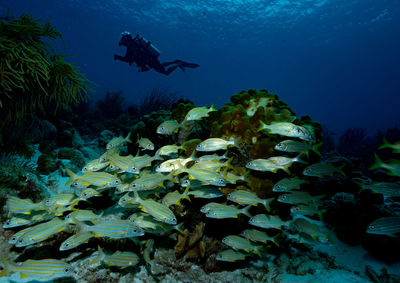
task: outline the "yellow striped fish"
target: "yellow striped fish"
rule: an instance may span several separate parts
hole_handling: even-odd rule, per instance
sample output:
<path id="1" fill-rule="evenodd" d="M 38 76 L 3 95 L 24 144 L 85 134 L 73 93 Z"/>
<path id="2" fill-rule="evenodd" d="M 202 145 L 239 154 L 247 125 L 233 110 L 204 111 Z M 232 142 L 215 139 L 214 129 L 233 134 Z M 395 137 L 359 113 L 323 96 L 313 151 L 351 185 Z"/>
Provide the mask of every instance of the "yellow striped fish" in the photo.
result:
<path id="1" fill-rule="evenodd" d="M 392 236 L 396 236 L 396 234 L 400 233 L 400 216 L 394 216 L 392 217 L 386 217 L 380 218 L 372 222 L 367 228 L 366 232 L 370 234 L 376 234 Z"/>
<path id="2" fill-rule="evenodd" d="M 64 230 L 68 222 L 57 218 L 57 217 L 47 222 L 43 223 L 24 229 L 27 233 L 23 233 L 21 237 L 19 237 L 15 245 L 17 247 L 23 247 L 37 243 L 45 240 Z"/>
<path id="3" fill-rule="evenodd" d="M 156 230 L 162 223 L 155 220 L 154 219 L 153 217 L 146 213 L 144 213 L 138 212 L 140 213 L 135 213 L 131 215 L 128 219 L 134 223 L 137 226 L 143 229 L 151 229 Z"/>
<path id="4" fill-rule="evenodd" d="M 65 193 L 64 194 L 60 194 L 54 195 L 48 198 L 44 201 L 44 204 L 47 206 L 67 206 L 73 203 L 73 201 L 76 197 L 76 195 L 75 194 Z"/>
<path id="5" fill-rule="evenodd" d="M 261 258 L 260 248 L 261 250 L 262 246 L 256 246 L 252 244 L 249 240 L 236 235 L 230 235 L 228 236 L 227 236 L 222 239 L 222 243 L 234 249 L 235 250 L 243 250 L 247 252 L 251 252 L 256 254 L 260 256 Z"/>
<path id="6" fill-rule="evenodd" d="M 143 252 L 143 256 L 145 261 L 147 265 L 150 265 L 151 263 L 151 255 L 154 249 L 154 240 L 152 239 L 148 239 L 145 244 Z"/>
<path id="7" fill-rule="evenodd" d="M 342 170 L 343 165 L 338 168 L 329 163 L 324 163 L 320 162 L 322 163 L 316 163 L 311 165 L 307 167 L 303 170 L 303 175 L 316 177 L 320 177 L 321 178 L 327 176 L 331 176 L 335 174 L 335 173 L 339 173 L 345 176 L 345 174 Z"/>
<path id="8" fill-rule="evenodd" d="M 244 254 L 244 253 L 232 250 L 233 249 L 227 249 L 229 250 L 225 250 L 218 253 L 215 260 L 229 262 L 233 262 L 241 260 L 244 260 L 248 254 Z"/>
<path id="9" fill-rule="evenodd" d="M 301 185 L 302 184 L 307 182 L 304 180 L 299 179 L 298 177 L 293 177 L 295 178 L 286 178 L 279 181 L 273 186 L 273 191 L 276 192 L 286 192 L 301 188 L 300 187 Z"/>
<path id="10" fill-rule="evenodd" d="M 274 237 L 270 237 L 266 232 L 257 230 L 255 229 L 247 229 L 241 232 L 241 236 L 242 236 L 252 241 L 266 243 L 269 241 L 271 241 L 277 246 L 279 246 Z"/>
<path id="11" fill-rule="evenodd" d="M 246 168 L 253 170 L 260 171 L 264 172 L 267 171 L 275 173 L 280 169 L 281 169 L 290 174 L 290 172 L 288 168 L 290 166 L 286 165 L 280 165 L 273 161 L 274 160 L 264 159 L 254 159 L 246 164 Z"/>
<path id="12" fill-rule="evenodd" d="M 301 217 L 297 218 L 293 221 L 294 225 L 299 231 L 308 235 L 313 238 L 311 239 L 317 240 L 322 243 L 334 243 L 334 241 L 332 237 L 332 233 L 330 231 L 326 232 L 323 232 L 321 228 L 320 224 L 316 224 L 316 223 L 307 218 L 308 219 Z"/>
<path id="13" fill-rule="evenodd" d="M 134 159 L 132 155 L 126 156 L 121 156 L 117 154 L 113 154 L 108 157 L 110 161 L 110 164 L 119 168 L 121 172 L 127 172 L 133 174 L 140 174 L 139 170 L 136 166 Z"/>
<path id="14" fill-rule="evenodd" d="M 281 220 L 280 216 L 261 214 L 257 214 L 259 215 L 256 215 L 251 218 L 250 219 L 248 223 L 255 226 L 268 229 L 270 228 L 281 229 L 282 226 L 288 226 L 288 222 Z"/>
<path id="15" fill-rule="evenodd" d="M 69 250 L 74 248 L 84 243 L 88 243 L 89 240 L 95 236 L 94 233 L 90 232 L 83 232 L 74 235 L 68 238 L 63 242 L 62 243 L 59 249 L 61 251 Z"/>
<path id="16" fill-rule="evenodd" d="M 220 205 L 215 206 L 211 206 L 206 213 L 205 212 L 206 217 L 218 219 L 233 218 L 237 218 L 239 214 L 244 214 L 249 217 L 251 217 L 251 216 L 248 212 L 251 206 L 250 205 L 242 209 L 239 209 L 234 206 L 220 204 Z"/>
<path id="17" fill-rule="evenodd" d="M 10 238 L 8 242 L 8 243 L 12 244 L 16 244 L 19 239 L 20 238 L 26 233 L 35 227 L 33 226 L 31 227 L 29 227 L 24 229 L 17 232 L 12 236 Z"/>
<path id="18" fill-rule="evenodd" d="M 112 254 L 113 255 L 106 255 L 103 251 L 99 245 L 98 247 L 98 256 L 93 260 L 92 260 L 91 264 L 94 264 L 101 261 L 105 262 L 107 265 L 112 266 L 116 266 L 124 268 L 129 266 L 133 266 L 139 263 L 139 258 L 135 253 L 126 251 L 122 252 L 123 251 L 117 251 Z"/>
<path id="19" fill-rule="evenodd" d="M 181 199 L 186 199 L 190 201 L 190 197 L 188 196 L 189 188 L 188 186 L 183 193 L 178 192 L 180 191 L 175 190 L 174 192 L 170 192 L 165 195 L 162 200 L 162 203 L 168 207 L 172 205 L 180 204 Z"/>
<path id="20" fill-rule="evenodd" d="M 214 104 L 213 104 L 209 107 L 211 108 L 203 107 L 196 107 L 191 109 L 186 115 L 183 122 L 188 121 L 200 120 L 201 119 L 205 117 L 209 117 L 209 113 L 215 111 L 217 111 L 218 110 L 214 108 Z"/>
<path id="21" fill-rule="evenodd" d="M 21 263 L 16 263 L 7 261 L 2 255 L 1 260 L 3 264 L 4 269 L 0 273 L 0 278 L 10 273 L 15 272 L 20 273 L 20 279 L 28 278 L 32 277 L 32 280 L 36 279 L 48 281 L 57 278 L 63 277 L 74 276 L 70 265 L 62 261 L 54 259 L 31 260 L 27 260 Z"/>
<path id="22" fill-rule="evenodd" d="M 211 186 L 203 186 L 205 187 L 200 187 L 195 190 L 191 191 L 188 192 L 188 195 L 192 195 L 197 198 L 207 198 L 205 199 L 217 198 L 223 196 L 223 194 L 218 188 Z"/>
<path id="23" fill-rule="evenodd" d="M 10 219 L 5 221 L 2 227 L 6 229 L 8 228 L 12 228 L 22 226 L 27 225 L 32 223 L 32 220 L 26 216 L 24 215 L 17 215 L 19 216 L 15 216 Z"/>
<path id="24" fill-rule="evenodd" d="M 107 150 L 107 151 L 100 156 L 99 161 L 101 163 L 106 163 L 108 161 L 108 157 L 115 154 L 119 154 L 121 150 L 119 146 L 118 146 Z"/>
<path id="25" fill-rule="evenodd" d="M 152 142 L 147 138 L 142 138 L 138 139 L 137 143 L 138 143 L 140 148 L 143 148 L 143 150 L 154 150 L 154 146 L 153 142 Z"/>
<path id="26" fill-rule="evenodd" d="M 285 194 L 280 195 L 277 199 L 278 203 L 279 202 L 290 204 L 295 204 L 315 202 L 324 197 L 325 197 L 325 195 L 313 196 L 306 192 L 296 191 L 292 191 L 292 192 Z"/>
<path id="27" fill-rule="evenodd" d="M 169 180 L 172 182 L 175 182 L 175 180 L 171 174 L 167 175 L 163 175 L 162 173 L 150 173 L 146 174 L 143 174 L 132 182 L 128 190 L 131 191 L 135 189 L 139 191 L 146 190 L 153 190 L 159 187 L 163 186 L 164 181 Z"/>
<path id="28" fill-rule="evenodd" d="M 29 199 L 22 199 L 15 196 L 9 195 L 7 197 L 6 206 L 8 209 L 9 213 L 16 214 L 30 214 L 32 210 L 43 210 L 45 209 L 40 201 L 40 203 L 34 203 Z"/>
<path id="29" fill-rule="evenodd" d="M 185 168 L 178 164 L 179 169 L 175 171 L 174 175 L 177 175 L 184 172 L 188 174 L 189 175 L 189 179 L 195 179 L 200 181 L 206 184 L 218 186 L 225 186 L 226 182 L 222 174 L 212 170 L 201 169 L 197 169 Z"/>
<path id="30" fill-rule="evenodd" d="M 66 215 L 65 220 L 69 222 L 70 223 L 75 223 L 74 220 L 75 219 L 79 220 L 80 221 L 89 221 L 93 223 L 96 223 L 101 217 L 104 212 L 100 213 L 102 214 L 96 215 L 93 211 L 89 210 L 81 210 L 79 209 Z"/>
<path id="31" fill-rule="evenodd" d="M 314 151 L 316 154 L 320 155 L 319 148 L 320 147 L 322 146 L 322 142 L 317 144 L 310 144 L 294 140 L 285 140 L 281 142 L 277 144 L 276 144 L 274 149 L 276 150 L 288 152 L 294 152 L 306 154 L 308 156 L 310 150 Z"/>
<path id="32" fill-rule="evenodd" d="M 156 220 L 170 224 L 177 224 L 177 220 L 173 212 L 166 206 L 151 199 L 148 199 L 144 200 L 140 198 L 136 189 L 134 191 L 135 195 L 134 198 L 134 202 L 139 203 L 141 209 L 155 218 Z"/>
<path id="33" fill-rule="evenodd" d="M 177 133 L 181 125 L 175 120 L 168 120 L 166 121 L 165 121 L 158 126 L 156 130 L 157 134 L 168 135 L 172 135 L 176 133 Z"/>
<path id="34" fill-rule="evenodd" d="M 131 142 L 130 139 L 131 132 L 129 132 L 127 136 L 124 138 L 121 136 L 112 138 L 107 144 L 106 147 L 107 150 L 118 147 L 122 146 L 126 142 Z"/>
<path id="35" fill-rule="evenodd" d="M 102 196 L 101 195 L 101 193 L 95 189 L 90 187 L 83 190 L 78 198 L 78 202 L 80 200 L 84 200 L 84 201 L 92 197 Z"/>
<path id="36" fill-rule="evenodd" d="M 95 159 L 87 163 L 82 169 L 82 173 L 86 172 L 87 171 L 98 171 L 103 169 L 108 166 L 110 162 L 109 161 L 101 162 L 100 163 L 101 159 L 99 158 L 97 159 Z"/>
<path id="37" fill-rule="evenodd" d="M 170 159 L 163 162 L 158 166 L 157 166 L 156 170 L 157 172 L 168 173 L 178 169 L 185 166 L 188 162 L 192 161 L 195 159 L 192 157 L 185 158 L 187 159 L 182 158 Z"/>
<path id="38" fill-rule="evenodd" d="M 151 166 L 152 162 L 155 160 L 162 160 L 162 158 L 158 155 L 150 156 L 146 154 L 145 155 L 132 157 L 133 163 L 134 163 L 136 168 L 139 170 L 143 169 L 143 168 Z"/>
<path id="39" fill-rule="evenodd" d="M 82 176 L 79 176 L 67 168 L 66 171 L 70 177 L 70 178 L 65 185 L 67 186 L 76 180 L 80 180 L 84 182 L 82 183 L 86 185 L 91 185 L 103 187 L 109 187 L 118 186 L 121 182 L 119 178 L 118 177 L 105 172 L 93 172 L 89 171 L 85 172 Z"/>
<path id="40" fill-rule="evenodd" d="M 89 226 L 78 220 L 74 218 L 74 222 L 77 224 L 79 232 L 93 232 L 96 237 L 105 237 L 117 239 L 135 237 L 144 235 L 143 230 L 135 225 L 129 220 L 116 219 L 104 220 L 95 224 L 94 226 Z"/>
<path id="41" fill-rule="evenodd" d="M 238 139 L 233 140 L 233 139 L 228 141 L 224 139 L 220 138 L 210 138 L 201 142 L 196 146 L 196 150 L 199 151 L 207 151 L 207 152 L 211 151 L 215 151 L 223 149 L 227 149 L 229 145 L 230 146 L 239 147 L 237 143 Z"/>
<path id="42" fill-rule="evenodd" d="M 257 206 L 260 202 L 266 209 L 268 212 L 270 209 L 270 205 L 269 205 L 274 199 L 275 198 L 263 199 L 259 198 L 255 193 L 245 190 L 236 190 L 228 194 L 227 199 L 236 203 L 243 205 L 252 205 Z"/>
<path id="43" fill-rule="evenodd" d="M 178 146 L 174 144 L 172 145 L 166 145 L 162 147 L 157 150 L 155 155 L 162 156 L 169 156 L 175 154 L 177 154 L 180 149 L 182 149 L 182 146 Z"/>

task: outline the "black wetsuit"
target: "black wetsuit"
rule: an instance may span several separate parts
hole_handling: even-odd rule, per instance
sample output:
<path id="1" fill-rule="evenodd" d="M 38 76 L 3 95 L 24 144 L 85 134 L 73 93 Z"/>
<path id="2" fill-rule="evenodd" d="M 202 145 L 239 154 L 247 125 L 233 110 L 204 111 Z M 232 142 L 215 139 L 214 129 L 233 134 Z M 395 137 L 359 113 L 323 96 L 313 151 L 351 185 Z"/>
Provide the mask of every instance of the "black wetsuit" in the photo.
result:
<path id="1" fill-rule="evenodd" d="M 131 66 L 134 62 L 139 68 L 139 72 L 144 72 L 153 69 L 156 71 L 165 75 L 169 75 L 172 71 L 173 72 L 178 66 L 183 72 L 185 67 L 194 68 L 200 67 L 199 65 L 194 63 L 190 63 L 179 60 L 168 62 L 160 63 L 157 57 L 151 54 L 147 49 L 143 47 L 134 40 L 130 34 L 123 34 L 119 43 L 120 46 L 126 46 L 127 48 L 125 56 L 114 55 L 114 60 L 119 60 L 124 62 L 128 62 Z M 169 66 L 169 68 L 165 68 Z"/>

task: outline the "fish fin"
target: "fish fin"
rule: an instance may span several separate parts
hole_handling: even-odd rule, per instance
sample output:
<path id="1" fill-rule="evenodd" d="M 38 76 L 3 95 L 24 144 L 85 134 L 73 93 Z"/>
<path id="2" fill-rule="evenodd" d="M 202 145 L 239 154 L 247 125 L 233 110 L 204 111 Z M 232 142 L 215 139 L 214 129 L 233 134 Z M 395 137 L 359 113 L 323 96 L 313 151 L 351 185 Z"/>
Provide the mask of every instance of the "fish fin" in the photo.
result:
<path id="1" fill-rule="evenodd" d="M 340 165 L 337 169 L 340 174 L 344 176 L 346 176 L 346 175 L 343 170 L 343 168 L 344 168 L 346 164 L 341 164 L 343 165 Z"/>
<path id="2" fill-rule="evenodd" d="M 320 156 L 321 154 L 319 150 L 319 149 L 323 144 L 323 142 L 321 142 L 312 146 L 312 151 L 313 151 L 318 155 Z M 307 151 L 307 155 L 308 157 L 308 153 Z"/>
<path id="3" fill-rule="evenodd" d="M 390 148 L 392 146 L 385 137 L 383 137 L 383 141 L 382 145 L 378 147 L 378 150 L 386 148 Z"/>
<path id="4" fill-rule="evenodd" d="M 259 120 L 260 124 L 260 127 L 256 130 L 257 132 L 261 131 L 265 129 L 266 130 L 270 130 L 266 127 L 268 126 L 261 120 Z"/>
<path id="5" fill-rule="evenodd" d="M 70 176 L 69 180 L 65 183 L 65 187 L 66 186 L 70 185 L 73 181 L 77 179 L 78 175 L 76 174 L 71 170 L 67 168 L 66 169 L 66 173 Z"/>
<path id="6" fill-rule="evenodd" d="M 20 278 L 23 279 L 28 277 L 30 276 L 24 273 L 20 272 Z"/>
<path id="7" fill-rule="evenodd" d="M 209 109 L 210 112 L 214 111 L 218 111 L 218 109 L 214 108 L 214 104 L 213 102 Z"/>
<path id="8" fill-rule="evenodd" d="M 131 132 L 130 131 L 125 139 L 126 142 L 132 143 L 131 139 L 130 141 Z"/>
<path id="9" fill-rule="evenodd" d="M 299 163 L 306 164 L 309 163 L 301 159 L 300 158 L 302 154 L 303 153 L 299 153 L 294 159 L 294 161 L 298 162 Z"/>
<path id="10" fill-rule="evenodd" d="M 262 253 L 261 255 L 260 249 L 262 249 L 262 246 L 256 246 L 256 250 L 255 248 L 254 253 L 257 254 L 261 259 L 262 257 Z"/>
<path id="11" fill-rule="evenodd" d="M 384 163 L 383 162 L 375 152 L 374 156 L 375 158 L 375 162 L 369 169 L 369 170 L 373 170 L 376 169 L 381 168 Z"/>
<path id="12" fill-rule="evenodd" d="M 291 175 L 291 173 L 289 169 L 290 164 L 288 164 L 280 168 L 283 170 L 289 175 Z"/>
<path id="13" fill-rule="evenodd" d="M 270 211 L 270 203 L 276 198 L 271 198 L 267 199 L 264 199 L 262 203 L 265 207 L 268 212 Z"/>
<path id="14" fill-rule="evenodd" d="M 244 214 L 250 218 L 253 216 L 248 212 L 252 205 L 249 205 L 247 206 L 246 207 L 242 209 L 240 213 Z M 237 215 L 236 216 L 237 218 Z"/>

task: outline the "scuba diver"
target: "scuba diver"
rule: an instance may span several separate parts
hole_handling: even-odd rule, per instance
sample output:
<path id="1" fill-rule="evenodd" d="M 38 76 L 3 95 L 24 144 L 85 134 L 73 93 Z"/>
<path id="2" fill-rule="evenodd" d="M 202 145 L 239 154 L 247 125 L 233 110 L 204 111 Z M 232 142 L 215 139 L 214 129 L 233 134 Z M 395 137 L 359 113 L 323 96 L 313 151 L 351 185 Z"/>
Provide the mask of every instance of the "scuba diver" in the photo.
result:
<path id="1" fill-rule="evenodd" d="M 139 68 L 139 72 L 144 72 L 153 69 L 158 72 L 167 76 L 177 68 L 179 67 L 182 71 L 185 71 L 185 68 L 196 68 L 200 66 L 198 64 L 185 62 L 181 60 L 177 60 L 169 62 L 160 63 L 158 56 L 160 55 L 160 51 L 149 41 L 137 33 L 134 39 L 129 32 L 126 31 L 122 33 L 121 38 L 119 42 L 119 46 L 126 46 L 127 48 L 125 56 L 122 56 L 114 54 L 114 60 L 119 60 L 124 62 L 128 62 L 131 66 L 134 62 Z"/>

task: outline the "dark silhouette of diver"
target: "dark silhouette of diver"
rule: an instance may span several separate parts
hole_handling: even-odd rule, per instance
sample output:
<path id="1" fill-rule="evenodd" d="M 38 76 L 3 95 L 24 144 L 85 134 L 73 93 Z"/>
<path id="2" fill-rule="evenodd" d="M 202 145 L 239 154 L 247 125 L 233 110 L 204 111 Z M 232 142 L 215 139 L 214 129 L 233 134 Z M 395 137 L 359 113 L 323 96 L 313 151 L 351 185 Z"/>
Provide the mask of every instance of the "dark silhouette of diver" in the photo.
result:
<path id="1" fill-rule="evenodd" d="M 119 60 L 124 62 L 128 62 L 131 66 L 134 62 L 139 68 L 139 72 L 144 72 L 153 69 L 156 71 L 165 75 L 168 75 L 172 72 L 179 67 L 183 71 L 185 71 L 185 68 L 196 68 L 200 66 L 198 64 L 185 62 L 181 60 L 177 60 L 169 62 L 161 63 L 159 62 L 158 57 L 160 55 L 160 51 L 149 41 L 138 34 L 133 39 L 129 32 L 122 32 L 121 38 L 119 42 L 119 46 L 126 46 L 127 48 L 125 56 L 121 56 L 114 54 L 114 60 Z"/>

